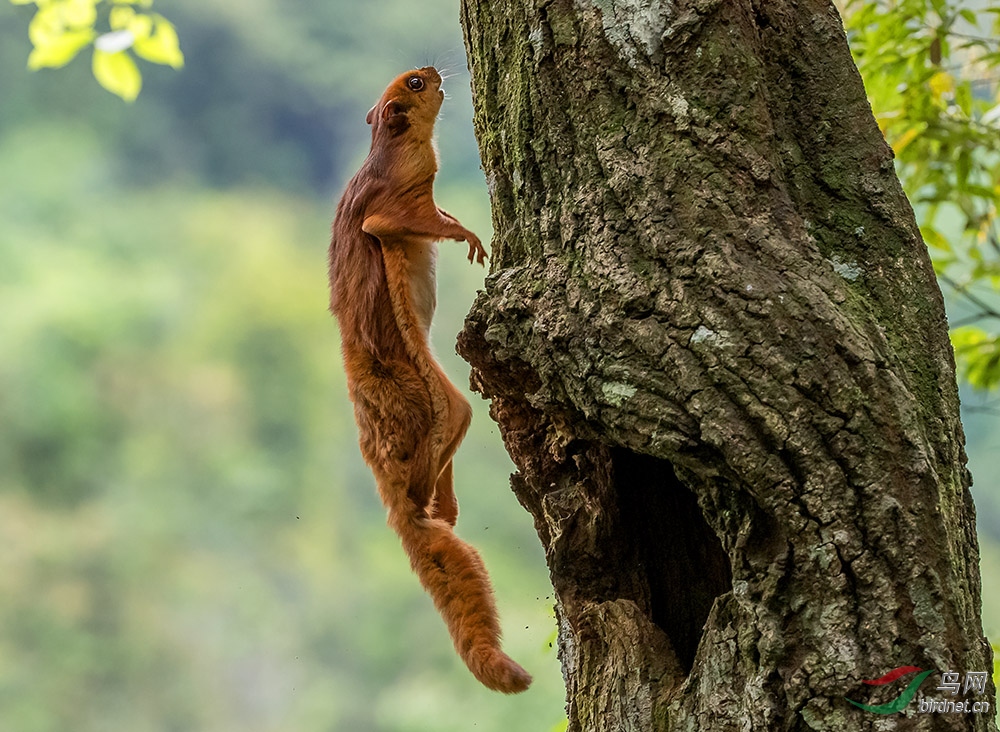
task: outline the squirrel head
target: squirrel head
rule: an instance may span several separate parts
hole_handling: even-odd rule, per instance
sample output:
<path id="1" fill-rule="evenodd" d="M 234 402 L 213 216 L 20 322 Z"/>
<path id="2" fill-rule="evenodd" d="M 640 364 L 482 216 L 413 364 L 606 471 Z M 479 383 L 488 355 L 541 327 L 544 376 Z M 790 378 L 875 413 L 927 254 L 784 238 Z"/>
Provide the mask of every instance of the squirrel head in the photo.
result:
<path id="1" fill-rule="evenodd" d="M 388 86 L 378 102 L 369 111 L 366 118 L 367 123 L 373 126 L 373 137 L 383 132 L 393 137 L 401 134 L 412 128 L 419 134 L 425 134 L 429 139 L 445 94 L 441 89 L 442 78 L 435 68 L 429 66 L 403 73 Z"/>

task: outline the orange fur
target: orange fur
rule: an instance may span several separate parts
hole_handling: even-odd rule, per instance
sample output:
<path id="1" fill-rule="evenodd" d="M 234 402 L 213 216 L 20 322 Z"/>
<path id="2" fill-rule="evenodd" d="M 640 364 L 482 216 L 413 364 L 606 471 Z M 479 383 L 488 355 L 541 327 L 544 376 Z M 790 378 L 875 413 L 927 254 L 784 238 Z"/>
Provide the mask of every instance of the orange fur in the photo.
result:
<path id="1" fill-rule="evenodd" d="M 339 322 L 345 368 L 364 458 L 372 470 L 392 528 L 398 533 L 413 569 L 444 618 L 457 651 L 474 675 L 487 687 L 507 693 L 524 691 L 532 677 L 501 650 L 499 622 L 489 578 L 476 550 L 453 533 L 459 509 L 454 493 L 452 459 L 472 419 L 469 403 L 447 377 L 431 353 L 427 339 L 434 308 L 436 242 L 442 238 L 469 242 L 469 260 L 482 263 L 487 255 L 478 237 L 434 204 L 432 188 L 438 162 L 432 141 L 433 128 L 443 97 L 439 72 L 428 67 L 403 74 L 393 81 L 367 116 L 372 128 L 372 150 L 338 203 L 329 255 L 332 311 Z"/>

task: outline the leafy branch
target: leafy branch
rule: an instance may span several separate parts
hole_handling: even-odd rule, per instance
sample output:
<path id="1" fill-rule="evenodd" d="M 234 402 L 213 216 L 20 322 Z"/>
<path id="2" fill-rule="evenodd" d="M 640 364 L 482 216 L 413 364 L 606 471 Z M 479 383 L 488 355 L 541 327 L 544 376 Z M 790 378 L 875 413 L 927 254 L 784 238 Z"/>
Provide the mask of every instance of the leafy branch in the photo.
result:
<path id="1" fill-rule="evenodd" d="M 184 60 L 175 28 L 165 17 L 149 11 L 153 0 L 9 0 L 15 5 L 36 5 L 37 9 L 29 25 L 29 37 L 34 47 L 26 62 L 30 70 L 63 67 L 88 47 L 93 47 L 92 68 L 95 79 L 106 89 L 128 102 L 134 101 L 142 88 L 142 76 L 135 57 L 177 69 L 183 66 Z"/>
<path id="2" fill-rule="evenodd" d="M 994 1 L 975 11 L 954 0 L 847 0 L 844 25 L 878 123 L 896 155 L 897 172 L 910 199 L 939 279 L 971 313 L 954 321 L 951 335 L 959 368 L 966 381 L 982 390 L 1000 387 L 1000 307 L 990 303 L 1000 292 L 1000 244 L 998 240 L 998 210 L 1000 206 L 1000 104 L 997 81 L 1000 76 L 1000 4 Z"/>

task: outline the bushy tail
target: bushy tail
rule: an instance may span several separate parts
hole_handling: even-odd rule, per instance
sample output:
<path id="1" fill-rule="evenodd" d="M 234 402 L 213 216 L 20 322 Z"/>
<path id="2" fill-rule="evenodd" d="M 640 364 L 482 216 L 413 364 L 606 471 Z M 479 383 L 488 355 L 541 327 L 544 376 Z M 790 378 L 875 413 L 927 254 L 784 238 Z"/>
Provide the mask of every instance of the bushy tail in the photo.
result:
<path id="1" fill-rule="evenodd" d="M 454 534 L 450 525 L 444 521 L 390 511 L 389 523 L 399 535 L 414 571 L 445 621 L 457 651 L 474 676 L 488 688 L 508 694 L 524 691 L 531 682 L 531 676 L 500 649 L 500 627 L 491 585 L 484 565 L 477 551 Z"/>

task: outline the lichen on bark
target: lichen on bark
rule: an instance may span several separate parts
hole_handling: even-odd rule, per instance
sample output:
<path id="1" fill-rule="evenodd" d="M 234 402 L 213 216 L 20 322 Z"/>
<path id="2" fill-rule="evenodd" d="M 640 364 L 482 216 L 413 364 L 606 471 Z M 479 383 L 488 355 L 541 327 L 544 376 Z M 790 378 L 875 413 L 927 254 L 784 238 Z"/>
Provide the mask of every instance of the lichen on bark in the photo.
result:
<path id="1" fill-rule="evenodd" d="M 845 697 L 872 699 L 861 682 L 903 665 L 975 671 L 989 668 L 990 655 L 981 630 L 977 548 L 953 364 L 942 303 L 930 263 L 847 49 L 842 25 L 832 5 L 818 0 L 692 0 L 685 2 L 463 0 L 463 21 L 473 78 L 476 128 L 494 211 L 493 269 L 460 337 L 460 352 L 473 364 L 473 385 L 487 397 L 518 470 L 513 489 L 534 518 L 555 586 L 571 730 L 829 730 L 882 728 L 883 723 L 846 703 Z M 911 729 L 992 729 L 989 717 L 908 714 Z"/>

